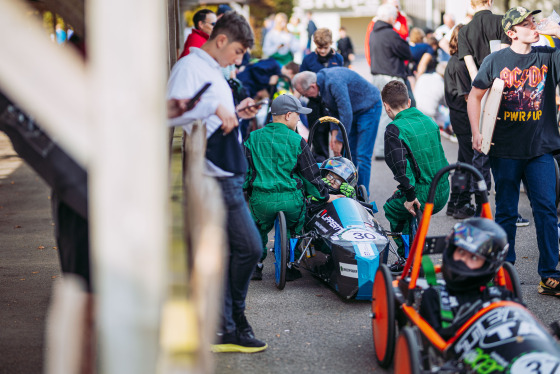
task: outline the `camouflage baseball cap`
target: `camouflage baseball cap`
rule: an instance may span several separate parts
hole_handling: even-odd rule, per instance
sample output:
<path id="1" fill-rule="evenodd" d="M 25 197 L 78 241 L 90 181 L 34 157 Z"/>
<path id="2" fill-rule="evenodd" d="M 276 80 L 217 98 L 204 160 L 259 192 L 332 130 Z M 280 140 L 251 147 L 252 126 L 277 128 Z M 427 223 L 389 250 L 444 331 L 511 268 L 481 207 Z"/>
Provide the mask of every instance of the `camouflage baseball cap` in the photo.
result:
<path id="1" fill-rule="evenodd" d="M 509 30 L 514 26 L 524 21 L 528 16 L 540 13 L 541 10 L 530 11 L 526 8 L 520 6 L 509 9 L 503 17 L 502 22 L 502 26 L 505 32 Z"/>

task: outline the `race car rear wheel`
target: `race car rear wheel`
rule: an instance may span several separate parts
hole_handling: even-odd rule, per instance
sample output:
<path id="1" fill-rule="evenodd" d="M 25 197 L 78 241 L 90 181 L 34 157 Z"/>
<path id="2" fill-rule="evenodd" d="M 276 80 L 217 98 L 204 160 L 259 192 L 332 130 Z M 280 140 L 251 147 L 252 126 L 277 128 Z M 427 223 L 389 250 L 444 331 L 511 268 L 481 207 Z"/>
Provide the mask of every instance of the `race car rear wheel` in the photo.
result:
<path id="1" fill-rule="evenodd" d="M 394 373 L 405 374 L 419 374 L 421 369 L 420 352 L 420 348 L 414 332 L 411 327 L 404 327 L 399 336 L 396 345 L 396 354 L 398 358 L 395 362 L 394 369 Z"/>
<path id="2" fill-rule="evenodd" d="M 285 216 L 283 212 L 279 212 L 275 222 L 275 240 L 274 244 L 275 266 L 275 281 L 276 287 L 280 290 L 284 289 L 286 281 L 287 261 L 289 253 L 289 243 L 288 232 L 286 224 Z"/>
<path id="3" fill-rule="evenodd" d="M 395 298 L 392 283 L 392 275 L 387 265 L 381 264 L 378 269 L 374 278 L 372 297 L 372 331 L 375 355 L 380 366 L 384 368 L 388 368 L 392 362 L 395 346 L 395 337 L 396 333 L 395 318 Z"/>
<path id="4" fill-rule="evenodd" d="M 514 296 L 521 302 L 523 301 L 522 298 L 521 286 L 518 274 L 515 268 L 512 264 L 508 262 L 504 262 L 502 266 L 506 282 L 505 288 L 512 292 Z"/>

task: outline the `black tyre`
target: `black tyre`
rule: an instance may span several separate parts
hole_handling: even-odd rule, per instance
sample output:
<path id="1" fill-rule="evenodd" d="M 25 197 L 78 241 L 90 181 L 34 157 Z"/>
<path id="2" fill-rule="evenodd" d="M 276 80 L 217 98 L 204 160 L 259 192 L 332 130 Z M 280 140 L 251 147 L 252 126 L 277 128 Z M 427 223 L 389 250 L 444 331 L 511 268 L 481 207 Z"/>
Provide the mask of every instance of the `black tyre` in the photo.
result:
<path id="1" fill-rule="evenodd" d="M 421 367 L 420 354 L 420 347 L 416 338 L 414 331 L 411 327 L 404 327 L 401 331 L 396 344 L 396 353 L 398 358 L 395 362 L 394 369 L 394 373 L 405 374 L 420 374 Z"/>
<path id="2" fill-rule="evenodd" d="M 284 212 L 279 212 L 276 219 L 275 226 L 275 241 L 274 245 L 275 265 L 275 281 L 276 287 L 280 290 L 284 289 L 286 282 L 287 260 L 289 253 L 289 240 Z"/>
<path id="3" fill-rule="evenodd" d="M 374 280 L 372 295 L 372 331 L 375 356 L 380 366 L 384 368 L 388 368 L 392 362 L 395 346 L 396 327 L 395 322 L 395 298 L 393 289 L 391 272 L 385 264 L 381 264 L 376 273 Z"/>
<path id="4" fill-rule="evenodd" d="M 356 193 L 358 200 L 362 201 L 366 203 L 369 203 L 369 199 L 367 191 L 365 186 L 363 185 L 358 185 L 356 189 Z"/>

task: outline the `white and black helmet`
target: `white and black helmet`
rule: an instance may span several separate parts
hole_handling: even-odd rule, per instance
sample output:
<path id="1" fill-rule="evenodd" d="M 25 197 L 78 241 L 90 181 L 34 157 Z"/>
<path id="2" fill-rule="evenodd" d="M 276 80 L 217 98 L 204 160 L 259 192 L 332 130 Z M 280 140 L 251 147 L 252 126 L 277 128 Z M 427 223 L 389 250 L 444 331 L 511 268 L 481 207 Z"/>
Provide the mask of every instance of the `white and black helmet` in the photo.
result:
<path id="1" fill-rule="evenodd" d="M 447 239 L 448 243 L 447 247 L 443 254 L 443 263 L 441 271 L 447 286 L 453 292 L 472 290 L 484 285 L 491 281 L 503 263 L 508 252 L 508 244 L 507 235 L 501 226 L 489 219 L 479 217 L 475 217 L 456 224 Z M 457 261 L 453 260 L 453 254 L 457 246 L 475 255 L 484 258 L 485 262 L 481 268 L 477 269 L 470 269 L 461 261 Z"/>

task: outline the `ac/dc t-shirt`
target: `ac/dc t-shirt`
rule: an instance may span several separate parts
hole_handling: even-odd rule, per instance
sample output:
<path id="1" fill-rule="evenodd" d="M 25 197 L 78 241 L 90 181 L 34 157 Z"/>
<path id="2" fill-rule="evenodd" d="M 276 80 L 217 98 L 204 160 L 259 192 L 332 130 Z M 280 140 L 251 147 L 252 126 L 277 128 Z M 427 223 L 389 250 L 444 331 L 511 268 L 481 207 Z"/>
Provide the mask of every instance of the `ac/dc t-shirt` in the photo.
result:
<path id="1" fill-rule="evenodd" d="M 485 58 L 475 79 L 472 84 L 475 88 L 486 89 L 491 87 L 495 78 L 503 79 L 505 84 L 492 142 L 495 144 L 490 148 L 489 156 L 517 159 L 528 159 L 555 151 L 560 150 L 560 135 L 556 119 L 555 96 L 555 88 L 560 78 L 560 50 L 547 47 L 533 47 L 529 54 L 516 54 L 510 47 L 491 54 Z"/>

